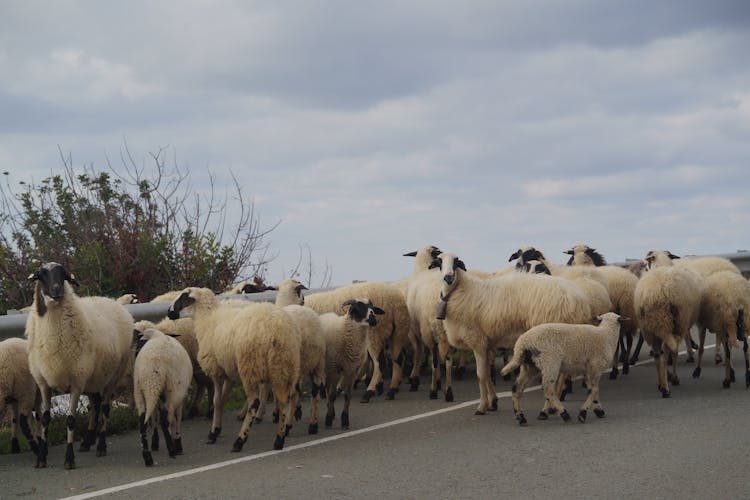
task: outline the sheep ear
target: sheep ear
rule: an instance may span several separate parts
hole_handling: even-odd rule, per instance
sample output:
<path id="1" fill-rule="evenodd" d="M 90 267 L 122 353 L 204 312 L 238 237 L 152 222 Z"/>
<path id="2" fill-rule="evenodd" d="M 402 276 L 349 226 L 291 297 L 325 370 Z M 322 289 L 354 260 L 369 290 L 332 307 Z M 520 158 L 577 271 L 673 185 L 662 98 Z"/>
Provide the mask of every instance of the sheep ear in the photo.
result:
<path id="1" fill-rule="evenodd" d="M 574 257 L 571 253 L 571 256 L 566 263 L 567 266 L 571 266 L 572 265 L 574 260 Z"/>
<path id="2" fill-rule="evenodd" d="M 38 271 L 29 275 L 27 279 L 30 281 L 38 280 L 40 277 L 40 275 Z"/>
<path id="3" fill-rule="evenodd" d="M 342 307 L 351 306 L 356 302 L 354 299 L 350 299 L 346 301 L 342 304 Z"/>
<path id="4" fill-rule="evenodd" d="M 466 271 L 466 267 L 463 261 L 459 259 L 457 259 L 454 264 L 454 268 L 455 267 L 462 269 L 464 271 Z"/>
<path id="5" fill-rule="evenodd" d="M 78 282 L 75 278 L 74 274 L 70 273 L 68 274 L 67 275 L 66 280 L 77 287 L 80 286 Z"/>
<path id="6" fill-rule="evenodd" d="M 376 306 L 372 306 L 372 311 L 373 309 L 374 314 L 379 315 L 384 315 L 385 313 L 386 312 L 382 309 Z"/>
<path id="7" fill-rule="evenodd" d="M 564 254 L 573 255 L 574 253 L 573 249 L 571 249 L 563 251 Z"/>
<path id="8" fill-rule="evenodd" d="M 414 251 L 410 252 L 403 254 L 403 256 L 412 257 L 416 257 L 417 253 L 417 251 Z"/>
<path id="9" fill-rule="evenodd" d="M 679 259 L 680 257 L 670 252 L 671 251 L 665 251 L 666 255 L 671 259 Z"/>
<path id="10" fill-rule="evenodd" d="M 440 259 L 435 258 L 437 259 L 433 259 L 428 268 L 428 269 L 439 268 L 442 266 L 442 261 L 441 263 Z"/>
<path id="11" fill-rule="evenodd" d="M 511 255 L 508 261 L 509 262 L 516 260 L 521 256 L 521 250 L 519 249 Z"/>

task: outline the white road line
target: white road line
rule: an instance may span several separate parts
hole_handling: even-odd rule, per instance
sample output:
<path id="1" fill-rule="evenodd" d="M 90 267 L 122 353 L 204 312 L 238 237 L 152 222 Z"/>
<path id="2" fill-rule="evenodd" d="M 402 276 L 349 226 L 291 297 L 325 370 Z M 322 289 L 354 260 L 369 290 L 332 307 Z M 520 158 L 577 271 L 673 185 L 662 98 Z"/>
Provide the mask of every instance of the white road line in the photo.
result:
<path id="1" fill-rule="evenodd" d="M 104 489 L 68 497 L 62 500 L 82 500 L 119 492 L 138 487 L 179 478 L 242 463 L 253 461 L 280 454 L 324 444 L 330 442 L 419 420 L 447 413 L 479 404 L 479 398 L 440 409 L 387 422 L 368 427 L 302 443 L 296 445 L 288 446 L 281 450 L 275 450 L 242 457 L 182 471 L 124 484 Z M 499 399 L 511 397 L 512 392 L 506 391 L 496 394 Z M 637 366 L 649 363 L 654 359 L 646 359 L 631 366 Z M 538 385 L 527 388 L 525 392 L 539 390 L 542 385 Z M 706 350 L 715 345 L 707 345 Z M 681 355 L 686 352 L 682 350 Z"/>

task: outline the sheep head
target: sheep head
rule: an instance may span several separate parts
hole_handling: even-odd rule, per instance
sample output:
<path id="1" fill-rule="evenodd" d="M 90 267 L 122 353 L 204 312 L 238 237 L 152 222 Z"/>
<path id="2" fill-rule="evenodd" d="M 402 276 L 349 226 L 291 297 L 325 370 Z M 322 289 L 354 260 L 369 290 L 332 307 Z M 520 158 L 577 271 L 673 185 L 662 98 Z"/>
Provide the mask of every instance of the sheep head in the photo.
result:
<path id="1" fill-rule="evenodd" d="M 167 315 L 169 319 L 175 320 L 181 318 L 191 317 L 195 311 L 193 307 L 197 302 L 206 305 L 215 303 L 216 299 L 214 294 L 210 289 L 191 287 L 184 290 L 171 304 Z"/>
<path id="2" fill-rule="evenodd" d="M 366 299 L 352 299 L 345 301 L 342 305 L 342 307 L 349 307 L 347 314 L 352 320 L 359 323 L 366 322 L 371 327 L 376 325 L 377 321 L 374 315 L 382 315 L 386 313 L 381 308 L 374 306 L 370 300 Z"/>
<path id="3" fill-rule="evenodd" d="M 572 248 L 563 252 L 566 254 L 571 255 L 570 259 L 567 261 L 567 265 L 573 265 L 574 263 L 586 265 L 602 266 L 606 265 L 606 261 L 603 256 L 594 249 L 585 245 L 577 245 Z"/>
<path id="4" fill-rule="evenodd" d="M 671 266 L 673 265 L 672 260 L 681 258 L 678 256 L 673 254 L 669 251 L 651 250 L 653 251 L 649 251 L 644 259 L 645 266 L 647 270 L 649 270 L 656 267 Z"/>
<path id="5" fill-rule="evenodd" d="M 533 260 L 538 260 L 546 263 L 546 259 L 543 253 L 532 246 L 525 245 L 522 246 L 515 252 L 510 256 L 508 261 L 511 262 L 514 260 L 519 260 L 516 264 L 516 268 L 522 268 L 526 262 Z"/>

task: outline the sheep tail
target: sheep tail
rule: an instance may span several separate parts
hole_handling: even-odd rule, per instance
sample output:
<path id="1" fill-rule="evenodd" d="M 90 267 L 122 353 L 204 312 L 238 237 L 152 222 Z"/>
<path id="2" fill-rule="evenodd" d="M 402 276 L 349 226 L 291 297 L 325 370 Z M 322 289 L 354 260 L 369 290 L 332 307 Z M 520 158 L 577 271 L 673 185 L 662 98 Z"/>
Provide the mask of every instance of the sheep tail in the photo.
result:
<path id="1" fill-rule="evenodd" d="M 506 363 L 500 372 L 501 376 L 505 376 L 515 370 L 519 368 L 524 361 L 524 354 L 526 350 L 518 348 L 520 349 L 514 349 L 513 357 Z"/>
<path id="2" fill-rule="evenodd" d="M 679 345 L 680 340 L 682 339 L 682 332 L 679 325 L 679 310 L 677 306 L 673 304 L 669 304 L 669 308 L 672 319 L 672 334 L 668 339 L 664 339 L 667 346 L 672 352 L 677 352 Z"/>

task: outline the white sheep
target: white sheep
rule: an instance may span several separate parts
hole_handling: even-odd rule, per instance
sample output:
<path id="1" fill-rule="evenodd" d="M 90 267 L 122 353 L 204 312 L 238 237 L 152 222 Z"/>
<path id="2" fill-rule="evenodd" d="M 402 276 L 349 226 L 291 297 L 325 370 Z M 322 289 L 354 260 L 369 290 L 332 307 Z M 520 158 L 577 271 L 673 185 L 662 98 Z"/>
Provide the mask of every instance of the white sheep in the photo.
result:
<path id="1" fill-rule="evenodd" d="M 486 280 L 467 274 L 465 265 L 455 254 L 443 253 L 435 260 L 441 271 L 442 288 L 436 316 L 443 321 L 448 340 L 454 347 L 473 350 L 475 356 L 480 392 L 480 401 L 476 414 L 484 414 L 488 408 L 496 408 L 497 398 L 489 374 L 490 362 L 497 348 L 511 349 L 519 336 L 528 329 L 539 324 L 552 322 L 583 323 L 591 318 L 589 301 L 580 289 L 569 280 L 541 274 L 512 273 Z"/>
<path id="2" fill-rule="evenodd" d="M 738 340 L 743 340 L 747 346 L 747 330 L 750 325 L 747 315 L 750 314 L 750 284 L 746 279 L 736 272 L 731 270 L 716 272 L 705 278 L 705 285 L 702 296 L 698 323 L 700 332 L 700 336 L 697 365 L 693 373 L 694 378 L 700 378 L 706 328 L 716 334 L 717 351 L 719 346 L 724 346 L 725 377 L 723 381 L 723 387 L 728 388 L 734 380 L 734 373 L 731 360 L 731 349 L 738 346 Z M 750 366 L 748 359 L 747 347 L 745 348 L 746 370 L 746 386 L 750 386 Z"/>
<path id="3" fill-rule="evenodd" d="M 401 380 L 408 347 L 413 339 L 410 335 L 409 318 L 405 297 L 398 287 L 385 282 L 364 282 L 345 286 L 329 291 L 306 295 L 304 304 L 320 314 L 331 312 L 341 313 L 341 303 L 360 297 L 366 297 L 385 311 L 385 317 L 377 321 L 377 325 L 368 332 L 367 347 L 369 358 L 373 365 L 373 373 L 368 386 L 360 402 L 367 403 L 377 392 L 382 394 L 383 377 L 381 364 L 387 351 L 393 366 L 391 378 L 386 399 L 393 399 L 398 391 Z"/>
<path id="4" fill-rule="evenodd" d="M 657 371 L 658 387 L 665 398 L 670 396 L 669 382 L 675 385 L 679 384 L 676 369 L 677 350 L 681 341 L 688 341 L 690 328 L 698 320 L 703 284 L 703 278 L 693 271 L 672 266 L 670 258 L 661 251 L 650 251 L 646 257 L 649 269 L 638 281 L 634 297 L 634 304 L 642 337 L 651 345 Z M 673 357 L 673 369 L 671 374 L 667 375 L 665 350 Z"/>
<path id="5" fill-rule="evenodd" d="M 341 387 L 345 400 L 341 415 L 341 429 L 348 429 L 350 424 L 349 415 L 349 408 L 354 382 L 367 357 L 367 342 L 368 332 L 378 324 L 375 315 L 385 315 L 384 311 L 378 307 L 374 306 L 370 300 L 365 298 L 347 300 L 341 305 L 346 313 L 342 316 L 332 313 L 326 313 L 319 315 L 325 337 L 326 355 L 326 378 L 325 391 L 327 398 L 327 412 L 325 420 L 326 427 L 331 427 L 335 416 L 334 402 L 337 397 L 337 388 Z"/>
<path id="6" fill-rule="evenodd" d="M 37 439 L 32 433 L 29 420 L 32 415 L 32 411 L 36 411 L 36 418 L 40 417 L 40 392 L 29 370 L 28 357 L 28 340 L 19 338 L 11 338 L 0 342 L 0 416 L 5 415 L 8 407 L 12 410 L 11 441 L 11 453 L 21 453 L 18 438 L 19 423 L 22 432 L 33 452 L 38 453 Z M 35 430 L 39 426 L 35 425 Z"/>
<path id="7" fill-rule="evenodd" d="M 410 319 L 410 329 L 419 340 L 418 344 L 420 351 L 419 359 L 421 363 L 421 348 L 426 348 L 432 375 L 429 395 L 430 399 L 437 399 L 438 388 L 440 387 L 440 374 L 441 364 L 445 365 L 445 389 L 444 396 L 446 401 L 450 402 L 454 400 L 452 385 L 452 358 L 454 350 L 449 343 L 442 322 L 435 317 L 435 305 L 439 300 L 441 288 L 439 277 L 439 270 L 431 267 L 433 260 L 442 253 L 438 248 L 432 245 L 428 245 L 417 251 L 408 253 L 403 255 L 416 257 L 414 271 L 409 280 L 407 291 L 407 307 Z M 416 379 L 411 379 L 413 391 L 418 387 L 419 379 L 417 374 Z"/>
<path id="8" fill-rule="evenodd" d="M 296 323 L 301 336 L 300 365 L 300 387 L 303 377 L 309 377 L 311 388 L 311 414 L 308 430 L 308 434 L 317 434 L 318 430 L 319 406 L 321 394 L 324 389 L 325 377 L 326 348 L 322 325 L 318 314 L 311 309 L 304 307 L 304 298 L 301 291 L 308 289 L 298 281 L 293 279 L 287 279 L 278 284 L 275 303 L 286 311 Z M 292 406 L 298 413 L 299 389 L 294 394 Z"/>
<path id="9" fill-rule="evenodd" d="M 280 417 L 273 449 L 283 449 L 286 434 L 285 421 L 291 395 L 299 378 L 300 356 L 300 336 L 296 325 L 290 316 L 282 308 L 270 303 L 250 303 L 244 307 L 222 306 L 210 289 L 189 287 L 169 307 L 168 317 L 174 320 L 185 317 L 193 317 L 199 345 L 198 359 L 204 372 L 211 378 L 214 384 L 214 411 L 208 443 L 215 443 L 220 432 L 223 407 L 234 384 L 240 381 L 247 396 L 258 388 L 261 383 L 269 383 L 280 407 Z M 238 436 L 233 445 L 232 451 L 240 451 L 246 441 L 258 404 L 254 403 L 243 420 Z"/>
<path id="10" fill-rule="evenodd" d="M 76 413 L 81 394 L 88 394 L 93 403 L 88 429 L 80 446 L 80 451 L 87 451 L 97 440 L 97 457 L 106 455 L 106 428 L 109 415 L 110 400 L 131 364 L 130 348 L 133 329 L 133 318 L 124 307 L 112 299 L 101 297 L 78 297 L 70 284 L 78 285 L 74 277 L 59 263 L 48 262 L 29 278 L 36 280 L 33 307 L 27 319 L 26 332 L 29 343 L 29 369 L 41 392 L 43 417 L 37 467 L 46 467 L 48 447 L 47 442 L 47 431 L 50 421 L 51 390 L 70 394 L 67 422 L 67 445 L 64 465 L 66 469 L 75 468 L 73 445 Z"/>
<path id="11" fill-rule="evenodd" d="M 539 419 L 546 420 L 550 413 L 558 412 L 565 422 L 571 417 L 558 398 L 555 388 L 556 383 L 561 372 L 584 372 L 589 394 L 580 409 L 578 418 L 581 423 L 585 422 L 588 410 L 593 406 L 596 417 L 603 418 L 605 413 L 599 400 L 599 381 L 601 373 L 610 363 L 618 344 L 621 319 L 618 314 L 610 312 L 598 317 L 601 322 L 598 326 L 587 324 L 571 324 L 555 323 L 538 325 L 523 333 L 515 342 L 513 359 L 502 369 L 501 374 L 505 375 L 520 367 L 520 373 L 512 389 L 512 395 L 514 414 L 520 425 L 525 425 L 527 421 L 521 407 L 521 398 L 526 387 L 540 372 L 546 403 L 539 415 Z"/>
<path id="12" fill-rule="evenodd" d="M 152 466 L 154 462 L 147 437 L 148 428 L 152 426 L 158 415 L 170 458 L 183 453 L 181 434 L 182 411 L 193 374 L 192 362 L 185 348 L 174 338 L 154 328 L 148 328 L 141 332 L 134 333 L 134 340 L 137 344 L 133 371 L 134 397 L 139 419 L 139 428 L 142 447 L 142 455 L 146 466 Z"/>
<path id="13" fill-rule="evenodd" d="M 577 245 L 564 252 L 571 256 L 566 265 L 573 266 L 596 266 L 597 270 L 607 279 L 607 289 L 612 305 L 612 311 L 629 320 L 622 322 L 620 328 L 619 357 L 622 362 L 622 373 L 627 374 L 631 363 L 630 357 L 637 328 L 636 316 L 634 306 L 634 294 L 638 279 L 633 273 L 619 266 L 607 265 L 605 258 L 595 249 L 585 245 Z M 616 378 L 618 371 L 618 355 L 613 358 L 612 369 L 610 373 L 610 378 Z"/>

